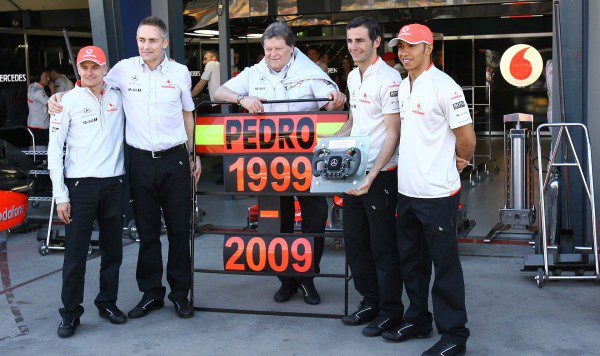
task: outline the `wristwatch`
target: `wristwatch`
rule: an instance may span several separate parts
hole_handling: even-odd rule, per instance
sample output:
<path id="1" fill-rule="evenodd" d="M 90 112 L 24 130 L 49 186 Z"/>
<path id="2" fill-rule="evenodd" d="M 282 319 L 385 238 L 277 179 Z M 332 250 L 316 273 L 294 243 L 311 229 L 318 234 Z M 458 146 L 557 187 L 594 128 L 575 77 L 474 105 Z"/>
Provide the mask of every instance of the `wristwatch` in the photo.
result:
<path id="1" fill-rule="evenodd" d="M 239 94 L 236 98 L 237 103 L 239 104 L 242 99 L 247 95 L 244 94 Z"/>

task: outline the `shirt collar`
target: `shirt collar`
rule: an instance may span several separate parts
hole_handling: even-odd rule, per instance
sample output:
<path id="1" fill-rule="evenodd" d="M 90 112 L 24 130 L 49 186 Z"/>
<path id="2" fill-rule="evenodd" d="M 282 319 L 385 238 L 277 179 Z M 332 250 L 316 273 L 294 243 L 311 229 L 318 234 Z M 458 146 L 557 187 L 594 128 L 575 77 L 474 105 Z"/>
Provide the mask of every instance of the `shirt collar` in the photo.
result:
<path id="1" fill-rule="evenodd" d="M 168 66 L 169 58 L 166 52 L 164 50 L 163 52 L 163 59 L 156 69 L 157 70 L 164 74 L 167 66 Z M 138 59 L 138 64 L 142 67 L 142 71 L 150 70 L 149 69 L 149 68 L 145 62 L 143 60 L 141 56 L 139 56 Z"/>
<path id="2" fill-rule="evenodd" d="M 431 62 L 424 72 L 423 72 L 417 77 L 413 83 L 413 86 L 415 82 L 420 81 L 422 77 L 424 77 L 431 73 L 431 69 L 434 68 L 436 68 L 433 63 L 434 62 Z M 410 81 L 410 73 L 409 71 L 406 79 L 409 79 L 409 83 Z"/>

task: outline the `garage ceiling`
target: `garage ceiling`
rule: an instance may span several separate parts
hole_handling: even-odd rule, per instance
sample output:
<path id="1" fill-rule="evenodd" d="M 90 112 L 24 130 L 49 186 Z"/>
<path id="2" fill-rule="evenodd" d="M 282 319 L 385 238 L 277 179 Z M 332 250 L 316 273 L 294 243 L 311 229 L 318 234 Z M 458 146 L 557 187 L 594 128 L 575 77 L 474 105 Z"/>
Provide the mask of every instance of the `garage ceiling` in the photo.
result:
<path id="1" fill-rule="evenodd" d="M 9 12 L 23 10 L 32 10 L 36 11 L 45 10 L 54 10 L 77 9 L 84 9 L 89 7 L 88 0 L 2 0 L 0 3 L 0 12 Z"/>

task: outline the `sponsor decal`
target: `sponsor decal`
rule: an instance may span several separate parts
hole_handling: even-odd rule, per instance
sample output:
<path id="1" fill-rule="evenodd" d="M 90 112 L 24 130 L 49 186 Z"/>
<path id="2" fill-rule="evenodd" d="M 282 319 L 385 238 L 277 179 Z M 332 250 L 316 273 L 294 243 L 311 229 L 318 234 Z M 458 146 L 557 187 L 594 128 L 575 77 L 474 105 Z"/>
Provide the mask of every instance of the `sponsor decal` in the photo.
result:
<path id="1" fill-rule="evenodd" d="M 140 79 L 139 78 L 138 76 L 134 74 L 133 76 L 132 74 L 131 81 L 136 82 Z"/>
<path id="2" fill-rule="evenodd" d="M 50 131 L 55 132 L 59 130 L 59 128 L 57 127 L 52 127 L 52 130 Z"/>
<path id="3" fill-rule="evenodd" d="M 258 91 L 262 91 L 266 89 L 266 87 L 255 87 L 254 90 Z"/>
<path id="4" fill-rule="evenodd" d="M 525 44 L 518 44 L 507 49 L 502 56 L 500 62 L 500 70 L 503 78 L 510 84 L 517 87 L 524 87 L 532 84 L 540 78 L 544 67 L 542 58 L 539 52 L 532 46 Z"/>
<path id="5" fill-rule="evenodd" d="M 413 109 L 412 112 L 419 115 L 424 115 L 426 114 L 422 111 L 421 110 L 421 105 L 419 102 L 416 107 L 416 109 Z"/>
<path id="6" fill-rule="evenodd" d="M 466 105 L 464 101 L 459 101 L 461 102 L 454 103 L 453 106 L 454 110 L 457 110 L 461 108 L 465 107 L 465 105 Z"/>
<path id="7" fill-rule="evenodd" d="M 131 92 L 142 92 L 142 89 L 140 88 L 134 88 L 128 87 L 128 91 Z"/>
<path id="8" fill-rule="evenodd" d="M 92 123 L 98 121 L 98 118 L 94 118 L 89 120 L 85 120 L 84 119 L 83 124 L 87 124 Z"/>
<path id="9" fill-rule="evenodd" d="M 27 196 L 21 193 L 13 192 L 0 191 L 0 231 L 9 229 L 23 222 L 26 216 L 27 206 Z"/>
<path id="10" fill-rule="evenodd" d="M 26 82 L 26 74 L 0 74 L 0 83 L 9 82 Z"/>
<path id="11" fill-rule="evenodd" d="M 85 113 L 83 114 L 87 114 L 91 113 L 91 109 L 89 108 L 84 108 L 83 112 Z"/>
<path id="12" fill-rule="evenodd" d="M 110 103 L 109 104 L 109 108 L 105 111 L 110 112 L 118 111 L 118 108 L 112 105 L 114 104 Z"/>
<path id="13" fill-rule="evenodd" d="M 463 97 L 463 95 L 462 94 L 458 92 L 454 92 L 453 97 L 452 95 L 451 100 L 455 100 Z"/>
<path id="14" fill-rule="evenodd" d="M 395 91 L 390 91 L 390 97 L 398 97 L 398 92 L 397 90 Z"/>
<path id="15" fill-rule="evenodd" d="M 160 87 L 170 89 L 175 89 L 175 85 L 174 87 L 169 79 L 168 81 L 167 79 L 166 84 L 165 84 Z"/>

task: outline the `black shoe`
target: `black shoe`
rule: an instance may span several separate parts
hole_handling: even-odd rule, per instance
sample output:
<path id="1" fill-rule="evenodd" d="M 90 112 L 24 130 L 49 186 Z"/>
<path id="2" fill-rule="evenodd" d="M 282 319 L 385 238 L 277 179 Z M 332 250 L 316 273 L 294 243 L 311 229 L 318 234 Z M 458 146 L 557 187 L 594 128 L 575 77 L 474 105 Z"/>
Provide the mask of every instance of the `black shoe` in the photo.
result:
<path id="1" fill-rule="evenodd" d="M 178 316 L 181 318 L 189 318 L 193 316 L 194 312 L 194 310 L 189 301 L 187 297 L 179 297 L 174 300 L 173 301 L 174 306 Z"/>
<path id="2" fill-rule="evenodd" d="M 59 325 L 57 332 L 59 337 L 62 338 L 66 338 L 70 337 L 74 334 L 76 329 L 80 324 L 80 319 L 76 317 L 77 318 L 63 318 L 60 324 Z"/>
<path id="3" fill-rule="evenodd" d="M 291 297 L 292 296 L 297 293 L 298 289 L 298 287 L 295 281 L 285 281 L 287 282 L 282 282 L 281 286 L 278 291 L 274 294 L 274 300 L 277 302 L 284 302 L 288 301 Z"/>
<path id="4" fill-rule="evenodd" d="M 108 320 L 113 324 L 123 324 L 127 322 L 127 318 L 123 312 L 115 305 L 110 305 L 112 306 L 99 307 L 99 316 Z"/>
<path id="5" fill-rule="evenodd" d="M 143 298 L 134 308 L 130 310 L 128 314 L 129 318 L 133 319 L 143 317 L 147 315 L 151 311 L 161 309 L 164 305 L 164 301 L 162 300 L 150 298 Z"/>
<path id="6" fill-rule="evenodd" d="M 379 316 L 362 330 L 362 335 L 369 337 L 380 336 L 383 332 L 391 329 L 395 327 L 398 323 L 398 319 L 393 317 L 385 316 Z"/>
<path id="7" fill-rule="evenodd" d="M 378 306 L 367 303 L 363 301 L 358 305 L 358 309 L 353 313 L 349 315 L 342 317 L 342 322 L 347 325 L 359 325 L 364 324 L 370 322 L 376 318 L 379 313 L 379 309 Z"/>
<path id="8" fill-rule="evenodd" d="M 312 279 L 308 281 L 301 281 L 299 284 L 299 288 L 303 295 L 304 300 L 306 304 L 316 305 L 320 303 L 321 299 Z"/>
<path id="9" fill-rule="evenodd" d="M 422 356 L 442 356 L 463 355 L 466 351 L 466 345 L 462 344 L 463 345 L 456 344 L 452 342 L 441 339 L 434 345 L 429 349 L 422 354 Z"/>
<path id="10" fill-rule="evenodd" d="M 427 330 L 417 329 L 414 323 L 405 322 L 399 326 L 393 329 L 386 331 L 382 333 L 382 337 L 387 340 L 398 342 L 403 342 L 410 339 L 419 339 L 428 338 L 432 336 L 432 329 Z"/>

